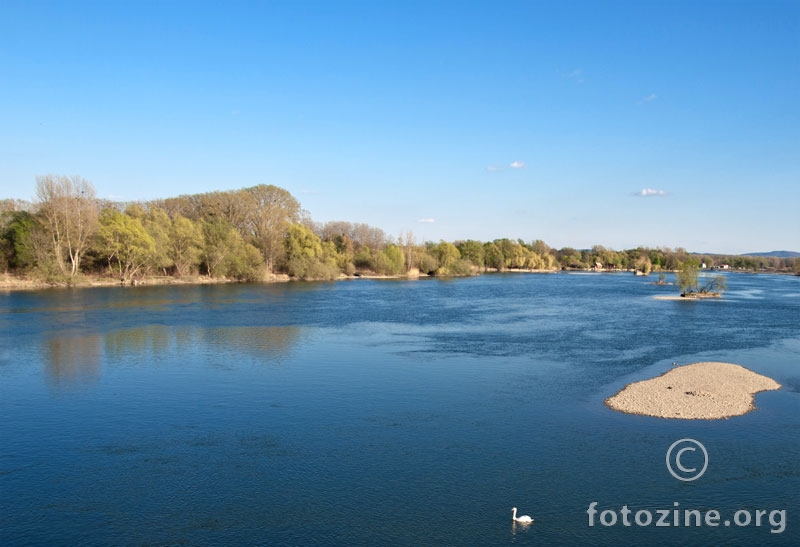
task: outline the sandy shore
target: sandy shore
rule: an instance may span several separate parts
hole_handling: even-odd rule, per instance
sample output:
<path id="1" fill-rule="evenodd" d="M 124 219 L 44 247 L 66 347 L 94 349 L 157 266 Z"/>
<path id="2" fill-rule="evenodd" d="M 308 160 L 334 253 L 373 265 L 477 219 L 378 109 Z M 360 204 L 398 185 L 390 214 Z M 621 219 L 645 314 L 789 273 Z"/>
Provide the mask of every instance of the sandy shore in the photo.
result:
<path id="1" fill-rule="evenodd" d="M 742 415 L 754 409 L 754 396 L 757 392 L 780 389 L 781 385 L 769 378 L 755 373 L 739 365 L 719 362 L 701 362 L 675 368 L 656 378 L 629 384 L 619 392 L 605 401 L 607 406 L 621 412 L 665 418 L 686 419 L 719 419 Z"/>

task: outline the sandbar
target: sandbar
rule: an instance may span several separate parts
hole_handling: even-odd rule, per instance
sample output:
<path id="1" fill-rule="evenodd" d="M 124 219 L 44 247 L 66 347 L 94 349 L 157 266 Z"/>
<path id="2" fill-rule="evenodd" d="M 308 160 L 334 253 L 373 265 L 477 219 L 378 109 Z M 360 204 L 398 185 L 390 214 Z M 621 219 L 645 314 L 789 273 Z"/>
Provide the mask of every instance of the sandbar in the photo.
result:
<path id="1" fill-rule="evenodd" d="M 745 414 L 755 409 L 753 396 L 759 392 L 778 389 L 782 386 L 772 379 L 735 364 L 719 362 L 700 362 L 674 368 L 655 378 L 629 384 L 616 394 L 605 401 L 607 406 L 620 412 L 664 418 L 693 420 L 697 419 L 704 420 L 722 419 Z"/>

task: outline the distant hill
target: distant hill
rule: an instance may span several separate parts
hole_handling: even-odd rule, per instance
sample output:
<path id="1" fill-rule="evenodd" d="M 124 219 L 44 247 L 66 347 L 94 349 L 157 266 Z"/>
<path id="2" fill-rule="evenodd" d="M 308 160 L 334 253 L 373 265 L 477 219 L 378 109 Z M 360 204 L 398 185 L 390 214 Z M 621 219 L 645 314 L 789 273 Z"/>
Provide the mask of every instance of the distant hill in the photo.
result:
<path id="1" fill-rule="evenodd" d="M 788 258 L 800 258 L 800 252 L 788 251 L 773 251 L 769 252 L 761 252 L 745 253 L 740 256 L 765 257 Z"/>

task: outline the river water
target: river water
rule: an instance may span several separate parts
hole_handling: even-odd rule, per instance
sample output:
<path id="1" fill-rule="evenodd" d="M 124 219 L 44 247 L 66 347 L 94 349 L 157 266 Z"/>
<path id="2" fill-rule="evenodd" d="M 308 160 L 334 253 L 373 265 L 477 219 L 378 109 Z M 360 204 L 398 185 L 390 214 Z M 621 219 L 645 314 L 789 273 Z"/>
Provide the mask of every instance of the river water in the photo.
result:
<path id="1" fill-rule="evenodd" d="M 467 279 L 363 280 L 317 283 L 72 289 L 0 293 L 0 545 L 663 545 L 800 544 L 800 277 L 728 274 L 728 291 L 720 301 L 686 302 L 655 300 L 653 296 L 677 291 L 628 274 L 492 274 Z M 602 403 L 627 383 L 661 374 L 673 365 L 708 360 L 734 362 L 776 379 L 784 388 L 756 396 L 756 412 L 722 421 L 677 421 L 619 414 Z M 709 454 L 706 474 L 694 481 L 678 481 L 667 471 L 665 454 L 672 443 L 686 437 L 701 442 Z M 638 526 L 634 513 L 677 508 L 720 512 L 719 526 Z M 530 527 L 511 523 L 511 506 L 536 519 Z M 598 520 L 603 510 L 615 510 L 616 525 L 606 526 Z M 622 506 L 631 509 L 630 526 L 623 525 Z M 586 510 L 597 501 L 593 527 Z"/>

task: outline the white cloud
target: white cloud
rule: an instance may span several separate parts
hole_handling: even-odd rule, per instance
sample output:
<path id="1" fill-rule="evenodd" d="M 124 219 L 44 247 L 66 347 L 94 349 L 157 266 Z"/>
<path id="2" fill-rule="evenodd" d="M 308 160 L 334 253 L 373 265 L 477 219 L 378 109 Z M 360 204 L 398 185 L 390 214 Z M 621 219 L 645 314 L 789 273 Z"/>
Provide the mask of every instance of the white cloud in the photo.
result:
<path id="1" fill-rule="evenodd" d="M 634 196 L 643 197 L 658 197 L 665 196 L 668 194 L 663 190 L 648 188 L 643 188 L 641 191 L 632 193 Z"/>
<path id="2" fill-rule="evenodd" d="M 502 168 L 497 166 L 492 165 L 487 167 L 487 171 L 494 172 L 502 170 Z"/>
<path id="3" fill-rule="evenodd" d="M 579 68 L 576 68 L 569 72 L 560 74 L 565 78 L 570 79 L 580 84 L 584 83 L 583 70 Z"/>
<path id="4" fill-rule="evenodd" d="M 652 93 L 644 97 L 640 100 L 638 104 L 642 104 L 648 102 L 654 101 L 657 97 L 656 93 Z"/>
<path id="5" fill-rule="evenodd" d="M 417 221 L 420 223 L 434 223 L 436 219 L 432 218 L 422 218 Z"/>
<path id="6" fill-rule="evenodd" d="M 514 161 L 508 166 L 514 169 L 522 169 L 526 167 L 525 163 L 521 161 Z"/>

